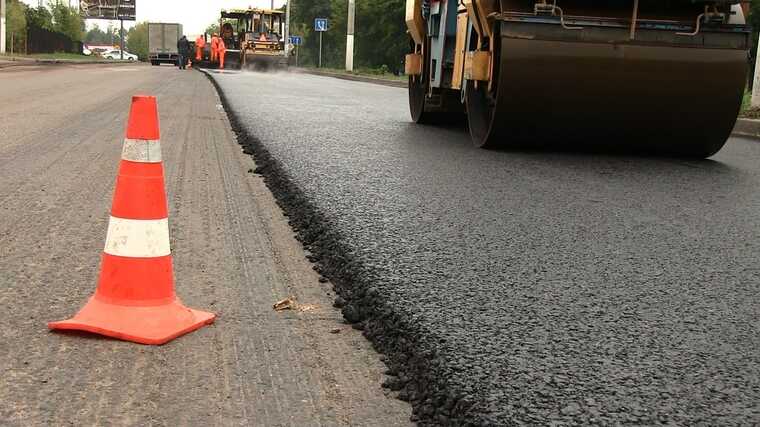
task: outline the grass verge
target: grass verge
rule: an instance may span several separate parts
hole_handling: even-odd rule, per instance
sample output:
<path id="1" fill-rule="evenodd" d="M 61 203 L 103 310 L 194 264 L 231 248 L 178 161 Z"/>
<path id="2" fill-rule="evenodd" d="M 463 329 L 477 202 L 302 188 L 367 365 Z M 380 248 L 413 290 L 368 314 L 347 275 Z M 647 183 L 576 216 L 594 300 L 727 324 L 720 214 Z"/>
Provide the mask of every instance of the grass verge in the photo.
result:
<path id="1" fill-rule="evenodd" d="M 743 118 L 756 119 L 760 119 L 760 108 L 751 108 L 751 92 L 747 91 L 744 95 L 742 105 L 740 112 L 739 117 Z"/>

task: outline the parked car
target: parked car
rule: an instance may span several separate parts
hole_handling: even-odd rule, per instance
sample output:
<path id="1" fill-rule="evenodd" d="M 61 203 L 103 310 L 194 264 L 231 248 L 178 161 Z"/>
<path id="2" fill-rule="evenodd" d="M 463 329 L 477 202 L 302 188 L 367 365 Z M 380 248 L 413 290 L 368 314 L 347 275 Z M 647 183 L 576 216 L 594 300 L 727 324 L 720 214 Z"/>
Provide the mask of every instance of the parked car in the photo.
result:
<path id="1" fill-rule="evenodd" d="M 92 51 L 85 47 L 83 47 L 82 50 L 82 54 L 86 56 L 90 56 L 92 55 Z"/>
<path id="2" fill-rule="evenodd" d="M 106 59 L 116 60 L 121 59 L 121 52 L 117 49 L 108 51 L 102 53 L 102 57 Z M 139 56 L 123 51 L 123 59 L 131 61 L 137 61 Z"/>

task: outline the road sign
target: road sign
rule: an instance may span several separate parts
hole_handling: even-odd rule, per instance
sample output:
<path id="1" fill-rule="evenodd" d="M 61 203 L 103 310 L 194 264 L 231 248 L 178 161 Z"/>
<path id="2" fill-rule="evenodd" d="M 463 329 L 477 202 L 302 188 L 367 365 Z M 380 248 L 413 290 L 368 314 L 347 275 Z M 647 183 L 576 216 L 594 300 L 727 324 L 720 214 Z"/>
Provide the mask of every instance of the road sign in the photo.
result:
<path id="1" fill-rule="evenodd" d="M 324 32 L 328 30 L 328 19 L 324 18 L 316 18 L 315 21 L 315 31 L 320 32 Z"/>
<path id="2" fill-rule="evenodd" d="M 303 45 L 302 44 L 302 37 L 300 36 L 290 36 L 290 43 L 295 46 Z"/>
<path id="3" fill-rule="evenodd" d="M 88 19 L 136 20 L 136 0 L 80 0 L 79 5 L 80 13 L 83 18 Z"/>

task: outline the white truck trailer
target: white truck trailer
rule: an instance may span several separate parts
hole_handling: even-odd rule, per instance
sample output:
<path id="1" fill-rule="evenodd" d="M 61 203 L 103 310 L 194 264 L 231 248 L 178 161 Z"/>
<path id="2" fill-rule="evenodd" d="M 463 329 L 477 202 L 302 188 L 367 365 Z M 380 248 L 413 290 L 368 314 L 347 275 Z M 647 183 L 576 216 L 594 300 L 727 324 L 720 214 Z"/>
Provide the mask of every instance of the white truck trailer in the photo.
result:
<path id="1" fill-rule="evenodd" d="M 148 23 L 148 39 L 149 59 L 152 65 L 159 65 L 162 63 L 168 63 L 177 64 L 178 56 L 177 42 L 182 35 L 182 25 L 177 23 Z"/>

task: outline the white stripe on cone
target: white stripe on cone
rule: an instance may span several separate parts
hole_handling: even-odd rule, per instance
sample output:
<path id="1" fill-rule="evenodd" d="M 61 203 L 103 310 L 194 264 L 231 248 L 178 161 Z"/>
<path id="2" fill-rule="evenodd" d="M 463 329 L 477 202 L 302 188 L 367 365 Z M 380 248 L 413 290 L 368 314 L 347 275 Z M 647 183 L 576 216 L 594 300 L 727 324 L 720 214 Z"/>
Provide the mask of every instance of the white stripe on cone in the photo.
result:
<path id="1" fill-rule="evenodd" d="M 153 220 L 144 220 L 126 219 L 110 216 L 104 252 L 111 255 L 127 257 L 146 258 L 166 256 L 170 254 L 168 218 Z"/>
<path id="2" fill-rule="evenodd" d="M 147 140 L 125 139 L 122 152 L 122 159 L 134 162 L 147 163 L 159 163 L 162 161 L 160 140 Z"/>

